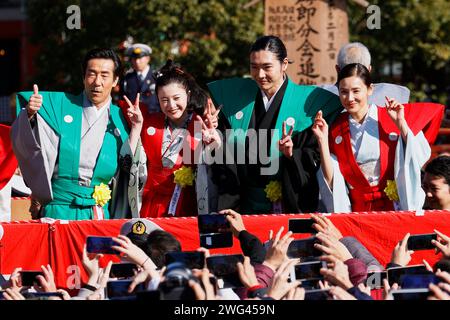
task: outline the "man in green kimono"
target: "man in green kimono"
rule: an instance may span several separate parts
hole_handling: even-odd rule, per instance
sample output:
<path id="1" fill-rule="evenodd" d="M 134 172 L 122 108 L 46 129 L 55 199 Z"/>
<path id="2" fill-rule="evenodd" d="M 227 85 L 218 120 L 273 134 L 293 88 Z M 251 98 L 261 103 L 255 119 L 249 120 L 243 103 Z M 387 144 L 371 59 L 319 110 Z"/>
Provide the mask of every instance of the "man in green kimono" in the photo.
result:
<path id="1" fill-rule="evenodd" d="M 223 106 L 219 119 L 219 127 L 224 135 L 226 164 L 222 165 L 217 164 L 213 165 L 213 179 L 218 188 L 218 209 L 234 209 L 246 214 L 293 212 L 316 212 L 318 204 L 318 186 L 315 174 L 320 164 L 320 160 L 317 142 L 311 130 L 317 110 L 321 110 L 328 120 L 333 119 L 342 109 L 339 98 L 327 91 L 313 86 L 301 86 L 292 82 L 286 75 L 288 63 L 286 48 L 280 39 L 274 36 L 265 36 L 258 39 L 252 46 L 250 53 L 250 69 L 252 78 L 233 78 L 213 82 L 208 85 L 214 104 Z"/>
<path id="2" fill-rule="evenodd" d="M 43 217 L 70 220 L 110 219 L 111 193 L 109 185 L 118 172 L 119 152 L 128 148 L 134 149 L 131 142 L 132 135 L 137 135 L 133 127 L 129 140 L 127 124 L 119 108 L 111 103 L 111 90 L 119 81 L 120 61 L 112 49 L 94 49 L 87 54 L 83 62 L 84 78 L 84 92 L 77 96 L 61 92 L 39 92 L 36 84 L 31 92 L 19 92 L 17 98 L 18 104 L 22 109 L 12 127 L 11 135 L 14 151 L 18 159 L 25 182 L 30 188 L 34 197 L 43 205 Z M 126 197 L 121 196 L 116 209 L 120 212 L 120 217 L 125 217 L 128 211 Z"/>

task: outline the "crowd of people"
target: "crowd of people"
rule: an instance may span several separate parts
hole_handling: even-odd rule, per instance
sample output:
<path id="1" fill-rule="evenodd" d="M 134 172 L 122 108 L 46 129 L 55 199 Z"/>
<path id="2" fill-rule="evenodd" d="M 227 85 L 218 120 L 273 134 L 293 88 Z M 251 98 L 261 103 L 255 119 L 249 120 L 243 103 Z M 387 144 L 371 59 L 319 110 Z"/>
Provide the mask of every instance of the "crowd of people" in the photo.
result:
<path id="1" fill-rule="evenodd" d="M 84 91 L 78 95 L 61 92 L 40 91 L 36 84 L 31 92 L 18 92 L 17 103 L 21 110 L 11 128 L 11 144 L 25 182 L 32 191 L 32 199 L 39 208 L 33 217 L 72 220 L 90 220 L 194 216 L 218 212 L 226 216 L 246 258 L 236 266 L 241 284 L 238 289 L 220 288 L 209 268 L 189 268 L 170 264 L 165 267 L 164 256 L 167 251 L 181 251 L 182 245 L 170 234 L 161 230 L 140 234 L 126 232 L 114 239 L 116 249 L 124 259 L 136 265 L 137 270 L 131 281 L 130 292 L 139 284 L 145 283 L 146 291 L 157 292 L 157 300 L 191 293 L 190 297 L 198 299 L 281 299 L 308 300 L 314 289 L 326 298 L 372 300 L 369 287 L 365 285 L 369 272 L 386 270 L 357 239 L 342 236 L 330 220 L 321 215 L 312 215 L 317 241 L 313 247 L 323 253 L 319 258 L 289 259 L 288 248 L 294 237 L 281 229 L 265 244 L 245 230 L 240 214 L 303 213 L 334 213 L 366 211 L 419 211 L 425 209 L 450 210 L 449 169 L 450 157 L 443 155 L 430 161 L 431 147 L 438 134 L 445 106 L 433 103 L 409 103 L 409 90 L 402 86 L 372 82 L 370 52 L 361 43 L 350 43 L 341 48 L 336 66 L 337 84 L 319 86 L 297 85 L 289 79 L 286 72 L 290 61 L 284 43 L 276 36 L 264 36 L 257 39 L 250 48 L 250 78 L 233 78 L 214 81 L 203 88 L 191 74 L 171 60 L 154 72 L 149 65 L 152 48 L 141 44 L 133 45 L 127 52 L 134 68 L 120 82 L 121 62 L 113 49 L 92 49 L 82 62 Z M 54 293 L 59 299 L 104 299 L 111 265 L 100 269 L 98 256 L 88 255 L 85 250 L 82 263 L 90 279 L 76 297 L 56 288 L 50 266 L 44 266 L 33 291 Z M 427 286 L 430 299 L 450 299 L 449 237 L 436 230 L 437 237 L 433 244 L 445 257 L 433 268 L 427 264 L 428 271 L 439 278 L 439 284 Z M 306 284 L 290 276 L 295 265 L 306 261 L 323 261 L 319 281 Z M 28 289 L 21 285 L 20 267 L 14 271 L 3 295 L 6 299 L 26 299 Z M 391 263 L 386 268 L 406 266 L 411 259 L 407 235 L 393 250 Z M 403 284 L 383 282 L 385 298 L 391 299 Z M 110 94 L 118 84 L 121 88 L 121 101 L 115 106 Z M 183 273 L 175 286 L 172 275 Z M 201 248 L 207 260 L 209 252 Z M 133 223 L 149 223 L 144 219 Z"/>
<path id="2" fill-rule="evenodd" d="M 202 253 L 201 258 L 194 267 L 188 262 L 168 262 L 168 255 L 182 252 L 182 244 L 172 235 L 145 219 L 131 219 L 123 225 L 119 235 L 113 238 L 115 245 L 111 247 L 121 256 L 121 265 L 132 263 L 135 269 L 130 275 L 111 273 L 115 264 L 110 261 L 103 269 L 99 262 L 104 255 L 89 253 L 85 244 L 81 261 L 89 278 L 81 289 L 71 295 L 68 291 L 56 287 L 53 271 L 49 265 L 42 267 L 41 274 L 36 276 L 33 284 L 23 283 L 22 268 L 15 268 L 4 288 L 3 297 L 8 300 L 41 299 L 62 300 L 144 300 L 148 301 L 167 300 L 241 300 L 245 299 L 262 300 L 369 300 L 377 299 L 396 300 L 402 295 L 411 294 L 411 288 L 417 289 L 409 299 L 420 299 L 417 295 L 426 290 L 425 298 L 432 300 L 450 300 L 450 237 L 436 230 L 437 240 L 431 240 L 435 250 L 444 256 L 432 267 L 424 260 L 421 271 L 412 275 L 420 280 L 425 279 L 416 287 L 411 287 L 402 276 L 399 284 L 391 276 L 388 270 L 405 269 L 415 252 L 408 248 L 409 233 L 393 248 L 390 262 L 384 267 L 355 237 L 343 236 L 329 218 L 319 214 L 311 215 L 317 241 L 314 246 L 321 256 L 312 257 L 292 258 L 289 248 L 295 240 L 291 231 L 284 233 L 284 227 L 269 235 L 269 240 L 264 243 L 246 230 L 241 214 L 229 209 L 222 212 L 230 224 L 231 231 L 240 244 L 243 254 L 235 265 L 215 267 L 208 260 L 218 255 L 211 255 L 206 248 L 198 248 L 196 252 L 184 252 L 188 254 Z M 310 278 L 305 278 L 294 271 L 296 266 L 320 262 L 320 268 L 314 276 L 307 272 Z M 118 291 L 113 284 L 125 283 L 126 287 Z M 387 273 L 388 277 L 375 278 L 370 275 Z"/>

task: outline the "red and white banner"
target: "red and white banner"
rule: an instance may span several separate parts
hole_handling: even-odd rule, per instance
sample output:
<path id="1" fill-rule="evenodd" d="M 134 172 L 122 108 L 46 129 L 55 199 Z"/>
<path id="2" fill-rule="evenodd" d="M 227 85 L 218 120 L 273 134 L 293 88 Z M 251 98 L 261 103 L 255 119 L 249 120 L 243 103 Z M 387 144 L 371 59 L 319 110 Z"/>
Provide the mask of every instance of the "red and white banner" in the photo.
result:
<path id="1" fill-rule="evenodd" d="M 3 236 L 0 240 L 0 274 L 10 274 L 15 267 L 21 267 L 25 270 L 39 270 L 41 265 L 50 264 L 54 270 L 57 287 L 67 288 L 72 281 L 76 267 L 79 267 L 82 282 L 87 280 L 81 262 L 82 250 L 86 237 L 90 235 L 105 236 L 118 236 L 121 225 L 128 220 L 104 220 L 102 221 L 57 221 L 53 223 L 29 222 L 13 222 L 0 224 L 3 229 Z M 384 265 L 389 262 L 393 248 L 404 236 L 408 232 L 412 234 L 431 233 L 436 229 L 450 236 L 450 211 L 426 211 L 423 216 L 417 216 L 412 212 L 393 212 L 334 214 L 328 216 L 344 236 L 352 236 L 356 238 Z M 194 250 L 199 247 L 199 235 L 196 217 L 182 217 L 180 218 L 160 218 L 148 219 L 172 234 L 181 242 L 183 251 Z M 251 215 L 243 216 L 244 223 L 249 232 L 259 237 L 262 241 L 266 241 L 270 230 L 277 231 L 282 225 L 287 232 L 289 219 L 309 216 L 300 214 L 281 214 L 279 215 Z M 441 254 L 436 255 L 433 250 L 415 251 L 410 264 L 421 264 L 424 258 L 432 265 L 441 258 Z M 212 254 L 219 253 L 241 253 L 239 241 L 234 238 L 234 245 L 230 248 L 210 250 Z M 118 262 L 118 256 L 105 256 L 103 263 L 111 259 Z M 309 235 L 295 235 L 296 239 Z"/>

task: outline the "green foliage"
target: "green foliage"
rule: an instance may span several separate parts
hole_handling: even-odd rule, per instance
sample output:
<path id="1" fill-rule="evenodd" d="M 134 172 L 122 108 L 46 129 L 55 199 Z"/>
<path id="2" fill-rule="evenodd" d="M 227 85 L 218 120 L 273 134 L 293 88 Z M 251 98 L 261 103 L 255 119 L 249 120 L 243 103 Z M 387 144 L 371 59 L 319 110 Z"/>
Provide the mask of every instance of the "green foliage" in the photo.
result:
<path id="1" fill-rule="evenodd" d="M 450 86 L 449 68 L 450 52 L 450 0 L 388 0 L 374 0 L 369 3 L 378 5 L 381 10 L 381 29 L 369 30 L 366 26 L 367 11 L 349 1 L 349 22 L 352 41 L 360 41 L 367 45 L 372 55 L 372 63 L 375 75 L 378 81 L 394 81 L 391 77 L 381 75 L 380 69 L 383 64 L 393 62 L 401 62 L 403 67 L 403 73 L 400 82 L 408 85 L 411 90 L 411 101 L 423 100 L 427 97 L 445 104 L 446 88 Z"/>
<path id="2" fill-rule="evenodd" d="M 28 15 L 33 31 L 30 36 L 33 42 L 39 45 L 40 50 L 36 60 L 38 74 L 32 82 L 37 82 L 44 88 L 54 90 L 64 90 L 77 91 L 81 90 L 81 61 L 86 52 L 95 47 L 110 47 L 118 49 L 120 43 L 130 36 L 136 41 L 148 44 L 153 48 L 152 63 L 153 67 L 159 67 L 170 57 L 180 63 L 202 83 L 218 78 L 241 75 L 248 72 L 248 51 L 251 43 L 263 33 L 263 2 L 248 9 L 241 8 L 249 0 L 154 0 L 150 1 L 134 0 L 58 0 L 29 0 L 28 5 Z M 79 5 L 81 10 L 81 30 L 68 30 L 65 22 L 69 16 L 66 12 L 67 7 L 72 4 Z M 184 54 L 175 54 L 171 51 L 181 40 L 188 44 L 188 51 Z"/>

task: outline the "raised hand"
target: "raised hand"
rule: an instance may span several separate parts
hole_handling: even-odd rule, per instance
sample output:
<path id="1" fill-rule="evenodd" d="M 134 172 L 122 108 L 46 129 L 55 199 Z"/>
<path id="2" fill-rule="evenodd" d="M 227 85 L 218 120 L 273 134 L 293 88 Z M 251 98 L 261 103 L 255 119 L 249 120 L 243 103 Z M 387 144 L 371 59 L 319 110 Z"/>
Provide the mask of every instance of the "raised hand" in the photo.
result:
<path id="1" fill-rule="evenodd" d="M 30 120 L 38 111 L 42 105 L 43 101 L 43 97 L 39 94 L 38 90 L 39 90 L 37 85 L 35 83 L 33 86 L 33 95 L 31 95 L 30 99 L 26 107 L 27 113 Z"/>
<path id="2" fill-rule="evenodd" d="M 403 267 L 407 265 L 411 261 L 412 257 L 410 256 L 415 252 L 412 250 L 408 250 L 407 245 L 408 240 L 411 233 L 407 233 L 403 239 L 396 245 L 392 253 L 391 262 L 392 263 L 394 263 Z"/>
<path id="3" fill-rule="evenodd" d="M 294 126 L 291 127 L 288 133 L 287 134 L 286 121 L 283 121 L 282 128 L 282 137 L 279 141 L 279 142 L 278 146 L 281 152 L 288 158 L 292 158 L 293 152 L 293 144 L 292 137 Z"/>
<path id="4" fill-rule="evenodd" d="M 292 232 L 288 231 L 283 237 L 280 237 L 285 227 L 281 227 L 277 233 L 274 239 L 272 241 L 272 236 L 270 236 L 269 243 L 269 247 L 267 250 L 266 256 L 263 264 L 269 267 L 274 271 L 278 270 L 281 265 L 282 265 L 284 261 L 288 260 L 287 252 L 289 245 L 294 239 L 292 236 Z M 271 235 L 273 234 L 271 231 Z"/>
<path id="5" fill-rule="evenodd" d="M 320 144 L 329 142 L 328 141 L 328 125 L 324 118 L 323 119 L 322 111 L 318 111 L 316 115 L 314 123 L 312 127 L 312 130 L 317 139 Z"/>
<path id="6" fill-rule="evenodd" d="M 135 128 L 141 129 L 143 124 L 143 116 L 140 109 L 139 104 L 140 97 L 140 93 L 138 93 L 135 100 L 134 105 L 125 95 L 123 96 L 129 107 L 127 110 L 127 116 L 129 117 L 131 124 L 132 127 L 137 127 Z"/>
<path id="7" fill-rule="evenodd" d="M 207 124 L 207 125 L 211 124 L 213 128 L 217 128 L 218 126 L 218 116 L 220 112 L 222 105 L 220 105 L 217 109 L 215 106 L 210 98 L 209 97 L 208 102 L 203 115 L 205 124 Z"/>
<path id="8" fill-rule="evenodd" d="M 433 245 L 435 245 L 438 251 L 442 252 L 445 257 L 450 258 L 450 237 L 436 230 L 433 231 L 438 235 L 437 240 L 432 240 Z"/>
<path id="9" fill-rule="evenodd" d="M 404 107 L 403 105 L 399 103 L 394 99 L 386 96 L 385 98 L 386 100 L 386 107 L 388 114 L 390 117 L 394 122 L 400 131 L 402 135 L 403 138 L 406 138 L 408 131 L 408 126 L 406 120 L 405 121 Z"/>
<path id="10" fill-rule="evenodd" d="M 203 142 L 207 145 L 211 145 L 215 148 L 220 147 L 222 141 L 220 136 L 219 133 L 214 126 L 214 120 L 212 116 L 208 114 L 207 113 L 205 121 L 198 115 L 196 115 L 196 121 L 200 121 L 202 128 L 202 138 Z"/>
<path id="11" fill-rule="evenodd" d="M 231 229 L 232 232 L 234 236 L 238 238 L 241 231 L 246 230 L 242 217 L 240 214 L 231 209 L 224 209 L 226 210 L 221 210 L 219 213 L 227 215 L 224 217 L 229 221 Z"/>

